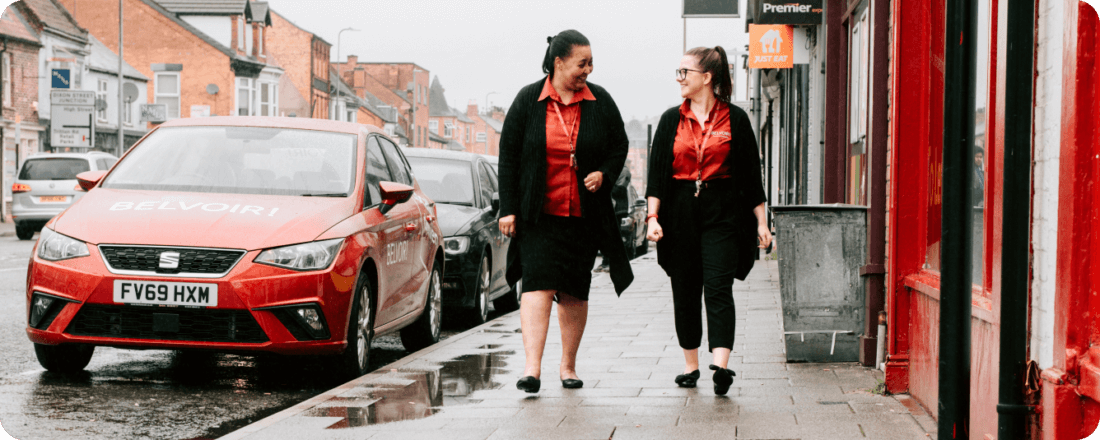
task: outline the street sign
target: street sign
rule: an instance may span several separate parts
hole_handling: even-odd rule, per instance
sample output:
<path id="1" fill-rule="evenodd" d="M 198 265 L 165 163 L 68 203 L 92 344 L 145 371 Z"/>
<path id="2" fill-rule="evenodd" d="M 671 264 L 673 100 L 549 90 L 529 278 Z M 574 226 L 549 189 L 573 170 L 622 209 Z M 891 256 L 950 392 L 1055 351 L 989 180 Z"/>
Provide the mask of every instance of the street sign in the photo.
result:
<path id="1" fill-rule="evenodd" d="M 163 122 L 167 120 L 167 104 L 141 104 L 140 109 L 141 113 L 140 122 Z"/>
<path id="2" fill-rule="evenodd" d="M 94 117 L 96 98 L 95 91 L 57 90 L 52 90 L 50 98 L 51 102 L 50 143 L 52 147 L 92 147 L 94 143 Z"/>
<path id="3" fill-rule="evenodd" d="M 749 68 L 757 69 L 764 68 L 792 68 L 794 63 L 793 27 L 786 25 L 761 25 L 749 24 Z"/>
<path id="4" fill-rule="evenodd" d="M 822 0 L 763 0 L 754 23 L 761 24 L 818 25 L 822 24 Z"/>
<path id="5" fill-rule="evenodd" d="M 739 18 L 739 0 L 683 0 L 683 9 L 682 18 Z"/>
<path id="6" fill-rule="evenodd" d="M 51 69 L 51 87 L 57 89 L 71 89 L 71 84 L 70 77 L 71 73 L 70 69 Z"/>

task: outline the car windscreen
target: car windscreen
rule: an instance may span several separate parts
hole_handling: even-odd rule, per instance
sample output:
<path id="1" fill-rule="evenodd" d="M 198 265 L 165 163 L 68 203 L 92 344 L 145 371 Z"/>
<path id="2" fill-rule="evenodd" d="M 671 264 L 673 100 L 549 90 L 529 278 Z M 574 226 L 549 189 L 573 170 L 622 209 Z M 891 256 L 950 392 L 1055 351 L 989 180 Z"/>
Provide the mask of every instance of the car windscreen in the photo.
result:
<path id="1" fill-rule="evenodd" d="M 412 167 L 421 190 L 437 203 L 443 203 L 472 206 L 474 205 L 473 179 L 469 162 L 454 160 L 406 156 Z"/>
<path id="2" fill-rule="evenodd" d="M 19 175 L 19 180 L 75 180 L 77 174 L 91 170 L 89 163 L 86 159 L 76 158 L 36 158 L 25 161 Z"/>
<path id="3" fill-rule="evenodd" d="M 160 129 L 151 134 L 120 161 L 104 182 L 103 188 L 219 193 L 343 197 L 351 194 L 354 183 L 357 135 L 317 131 L 260 127 L 171 127 Z"/>

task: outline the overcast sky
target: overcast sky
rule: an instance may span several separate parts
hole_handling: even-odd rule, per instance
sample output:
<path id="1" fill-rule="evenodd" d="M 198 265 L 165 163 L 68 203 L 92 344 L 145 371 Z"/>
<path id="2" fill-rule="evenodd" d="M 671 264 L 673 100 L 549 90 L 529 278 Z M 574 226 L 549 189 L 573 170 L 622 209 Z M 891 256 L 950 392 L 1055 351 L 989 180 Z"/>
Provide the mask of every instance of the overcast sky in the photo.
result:
<path id="1" fill-rule="evenodd" d="M 547 1 L 507 0 L 448 1 L 440 0 L 382 0 L 362 1 L 340 0 L 267 0 L 274 11 L 333 44 L 332 57 L 336 58 L 337 33 L 348 26 L 360 30 L 342 33 L 340 58 L 352 54 L 367 62 L 415 62 L 441 81 L 449 104 L 463 110 L 471 99 L 484 107 L 487 93 L 489 103 L 507 108 L 520 88 L 542 78 L 541 62 L 547 46 L 546 37 L 571 28 L 584 33 L 591 40 L 595 69 L 588 81 L 604 86 L 615 100 L 626 121 L 660 115 L 662 111 L 681 102 L 674 74 L 682 55 L 684 33 L 681 0 L 559 0 Z M 734 59 L 733 50 L 743 51 L 748 39 L 743 19 L 688 19 L 686 44 L 690 47 L 723 45 Z M 745 100 L 744 71 L 735 81 L 736 100 Z M 740 10 L 744 16 L 745 1 L 741 0 Z"/>

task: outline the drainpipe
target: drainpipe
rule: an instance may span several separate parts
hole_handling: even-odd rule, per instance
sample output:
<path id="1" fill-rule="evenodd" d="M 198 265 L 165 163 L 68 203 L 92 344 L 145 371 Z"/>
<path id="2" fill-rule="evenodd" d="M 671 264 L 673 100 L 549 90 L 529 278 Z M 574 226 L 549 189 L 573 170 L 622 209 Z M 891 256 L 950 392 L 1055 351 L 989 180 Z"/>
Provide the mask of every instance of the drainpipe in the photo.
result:
<path id="1" fill-rule="evenodd" d="M 940 347 L 939 374 L 938 438 L 942 440 L 969 438 L 970 380 L 971 376 L 972 250 L 973 203 L 971 194 L 974 133 L 977 0 L 946 0 L 946 25 L 944 99 L 941 254 L 941 295 L 939 341 Z"/>
<path id="2" fill-rule="evenodd" d="M 1033 64 L 1035 3 L 1026 1 L 1008 3 L 1007 27 L 1006 84 L 1014 84 L 1006 88 L 1004 96 L 1005 124 L 1003 177 L 1003 204 L 1000 338 L 998 424 L 998 438 L 1002 440 L 1026 439 L 1026 420 L 1033 407 L 1025 404 L 1024 385 L 1027 369 L 1029 269 L 1030 190 L 1032 121 L 1034 68 Z"/>

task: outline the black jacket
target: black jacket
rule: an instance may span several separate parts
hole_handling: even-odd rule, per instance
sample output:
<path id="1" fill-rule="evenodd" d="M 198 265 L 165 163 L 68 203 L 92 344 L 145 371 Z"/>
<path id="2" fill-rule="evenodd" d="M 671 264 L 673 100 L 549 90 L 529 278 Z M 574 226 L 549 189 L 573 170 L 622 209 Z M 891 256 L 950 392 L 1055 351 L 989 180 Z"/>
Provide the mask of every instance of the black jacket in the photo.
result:
<path id="1" fill-rule="evenodd" d="M 744 280 L 753 266 L 757 249 L 757 219 L 752 211 L 756 206 L 767 201 L 763 186 L 758 144 L 747 114 L 739 107 L 729 104 L 730 115 L 731 151 L 726 160 L 735 182 L 734 190 L 728 192 L 727 197 L 739 206 L 738 225 L 741 233 L 738 242 L 736 279 Z M 664 200 L 669 197 L 674 178 L 673 164 L 674 154 L 673 149 L 680 118 L 680 106 L 675 106 L 664 112 L 658 124 L 651 149 L 646 196 Z M 668 273 L 676 255 L 668 255 L 667 246 L 662 246 L 662 241 L 657 244 L 658 262 Z M 659 213 L 659 219 L 678 214 L 661 209 Z"/>
<path id="2" fill-rule="evenodd" d="M 588 87 L 596 99 L 592 101 L 581 101 L 580 125 L 576 148 L 577 180 L 581 183 L 587 175 L 596 171 L 603 172 L 603 185 L 595 194 L 580 187 L 582 215 L 597 222 L 600 226 L 598 247 L 610 267 L 611 277 L 617 291 L 620 295 L 634 279 L 615 219 L 610 193 L 625 163 L 629 145 L 621 115 L 611 96 L 600 86 L 588 82 Z M 518 224 L 537 222 L 544 203 L 547 167 L 546 152 L 546 101 L 538 101 L 546 77 L 520 90 L 510 108 L 502 129 L 499 150 L 499 187 L 501 216 L 516 215 Z M 512 285 L 522 278 L 518 240 L 513 240 L 508 251 L 507 281 Z"/>

